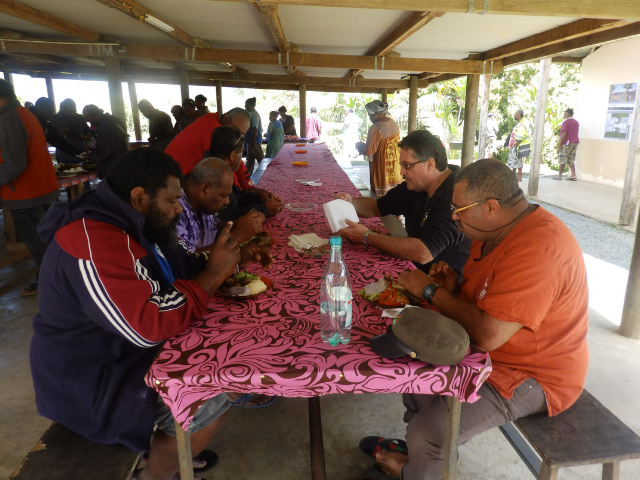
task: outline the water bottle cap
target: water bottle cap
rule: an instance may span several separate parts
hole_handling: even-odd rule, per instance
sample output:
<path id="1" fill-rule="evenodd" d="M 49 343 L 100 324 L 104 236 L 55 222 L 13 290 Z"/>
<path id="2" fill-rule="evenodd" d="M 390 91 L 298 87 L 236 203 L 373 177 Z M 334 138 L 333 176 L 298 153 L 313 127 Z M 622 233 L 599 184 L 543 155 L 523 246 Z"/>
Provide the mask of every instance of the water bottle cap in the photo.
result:
<path id="1" fill-rule="evenodd" d="M 330 239 L 330 245 L 333 246 L 342 246 L 342 237 L 338 236 L 332 236 Z"/>

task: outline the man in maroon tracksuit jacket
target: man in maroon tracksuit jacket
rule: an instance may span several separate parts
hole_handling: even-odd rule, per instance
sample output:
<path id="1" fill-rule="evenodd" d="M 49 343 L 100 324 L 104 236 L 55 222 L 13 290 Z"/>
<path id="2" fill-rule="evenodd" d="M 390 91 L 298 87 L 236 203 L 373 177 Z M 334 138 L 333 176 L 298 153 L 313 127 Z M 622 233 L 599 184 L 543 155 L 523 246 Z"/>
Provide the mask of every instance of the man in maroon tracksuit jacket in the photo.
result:
<path id="1" fill-rule="evenodd" d="M 172 435 L 173 418 L 155 392 L 145 384 L 144 377 L 163 341 L 177 334 L 201 318 L 206 309 L 209 297 L 235 269 L 239 260 L 239 247 L 229 236 L 229 223 L 221 232 L 207 259 L 187 253 L 175 240 L 175 224 L 181 211 L 180 167 L 171 157 L 153 148 L 133 150 L 116 162 L 106 181 L 74 202 L 54 205 L 49 211 L 38 231 L 50 243 L 43 262 L 40 277 L 39 313 L 34 320 L 34 332 L 31 348 L 31 363 L 38 410 L 43 415 L 94 441 L 110 444 L 121 443 L 139 451 L 148 451 L 154 422 L 160 429 L 154 434 L 146 469 L 136 475 L 139 480 L 164 480 L 172 477 L 178 469 L 176 442 Z M 230 403 L 223 394 L 210 400 L 197 411 L 192 437 L 192 448 L 195 455 L 208 444 Z"/>

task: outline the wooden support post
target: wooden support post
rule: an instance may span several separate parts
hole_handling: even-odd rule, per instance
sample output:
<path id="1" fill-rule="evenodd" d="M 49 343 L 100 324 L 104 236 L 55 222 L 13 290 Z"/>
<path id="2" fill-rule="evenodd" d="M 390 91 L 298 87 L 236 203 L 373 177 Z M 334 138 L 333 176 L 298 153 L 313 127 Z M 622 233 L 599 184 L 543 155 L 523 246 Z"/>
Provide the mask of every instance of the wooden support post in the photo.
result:
<path id="1" fill-rule="evenodd" d="M 50 75 L 46 75 L 45 78 L 46 87 L 47 91 L 47 95 L 48 97 L 54 105 L 54 108 L 56 103 L 55 101 L 55 97 L 53 88 L 52 79 Z"/>
<path id="2" fill-rule="evenodd" d="M 444 465 L 443 480 L 455 480 L 456 476 L 457 453 L 457 449 L 459 437 L 461 408 L 461 403 L 458 397 L 447 397 L 447 402 L 449 410 L 449 419 L 447 439 L 444 450 Z"/>
<path id="3" fill-rule="evenodd" d="M 138 106 L 138 101 L 135 81 L 129 79 L 128 84 L 128 88 L 130 100 L 135 136 L 136 140 L 140 141 L 142 140 L 142 136 L 140 120 L 140 116 Z"/>
<path id="4" fill-rule="evenodd" d="M 465 108 L 463 131 L 462 158 L 462 167 L 469 165 L 474 162 L 475 139 L 476 133 L 477 111 L 479 87 L 479 75 L 467 75 L 466 87 Z"/>
<path id="5" fill-rule="evenodd" d="M 188 71 L 185 69 L 181 69 L 180 72 L 180 83 L 181 99 L 183 100 L 189 98 L 189 80 Z"/>
<path id="6" fill-rule="evenodd" d="M 538 192 L 540 164 L 542 160 L 544 135 L 544 128 L 546 117 L 546 111 L 548 96 L 549 79 L 552 62 L 551 58 L 547 57 L 540 61 L 540 82 L 537 95 L 535 123 L 533 133 L 533 141 L 531 147 L 533 152 L 528 187 L 528 196 L 535 197 Z"/>
<path id="7" fill-rule="evenodd" d="M 111 110 L 111 114 L 126 123 L 126 117 L 122 86 L 122 78 L 120 68 L 120 60 L 116 57 L 106 57 L 106 63 L 108 75 L 108 82 Z"/>
<path id="8" fill-rule="evenodd" d="M 640 339 L 640 228 L 636 228 L 635 240 L 633 250 L 628 279 L 619 333 L 624 336 L 636 339 Z"/>
<path id="9" fill-rule="evenodd" d="M 299 131 L 300 133 L 300 137 L 306 137 L 307 134 L 306 129 L 306 85 L 299 85 L 299 99 L 300 121 L 300 127 Z"/>
<path id="10" fill-rule="evenodd" d="M 3 76 L 5 80 L 13 85 L 13 80 L 11 72 L 4 70 L 3 72 Z"/>
<path id="11" fill-rule="evenodd" d="M 417 129 L 417 110 L 418 88 L 418 79 L 416 75 L 410 75 L 409 101 L 408 122 L 408 133 Z"/>
<path id="12" fill-rule="evenodd" d="M 627 161 L 627 165 L 623 190 L 623 195 L 620 209 L 619 222 L 622 225 L 631 225 L 635 217 L 638 200 L 640 177 L 640 95 L 636 95 L 633 123 L 631 135 L 629 142 Z"/>
<path id="13" fill-rule="evenodd" d="M 480 98 L 480 122 L 478 140 L 478 158 L 482 159 L 488 156 L 487 148 L 488 144 L 488 122 L 490 98 L 490 91 L 491 75 L 482 75 L 480 78 L 480 86 L 479 88 L 481 97 Z"/>
<path id="14" fill-rule="evenodd" d="M 194 478 L 193 466 L 191 448 L 191 443 L 190 434 L 185 431 L 177 421 L 175 423 L 176 439 L 178 450 L 178 454 L 180 470 L 180 476 L 181 480 L 193 480 Z"/>
<path id="15" fill-rule="evenodd" d="M 381 93 L 381 101 L 384 103 L 388 103 L 388 93 L 387 89 L 383 89 Z"/>
<path id="16" fill-rule="evenodd" d="M 223 113 L 222 92 L 222 81 L 218 80 L 217 82 L 216 80 L 216 105 L 217 111 L 221 116 Z"/>

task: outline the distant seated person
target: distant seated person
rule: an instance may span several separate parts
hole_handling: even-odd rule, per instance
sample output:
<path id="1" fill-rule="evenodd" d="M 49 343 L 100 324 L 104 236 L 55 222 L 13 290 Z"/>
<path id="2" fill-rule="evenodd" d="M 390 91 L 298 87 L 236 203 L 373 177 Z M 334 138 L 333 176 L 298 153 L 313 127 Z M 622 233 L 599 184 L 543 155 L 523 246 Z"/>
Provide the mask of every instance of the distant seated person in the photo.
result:
<path id="1" fill-rule="evenodd" d="M 194 98 L 198 115 L 199 116 L 201 116 L 210 113 L 208 106 L 206 105 L 207 99 L 208 98 L 201 94 L 197 94 Z"/>
<path id="2" fill-rule="evenodd" d="M 283 207 L 282 201 L 276 196 L 264 190 L 256 188 L 244 190 L 235 183 L 233 189 L 228 206 L 218 214 L 222 221 L 236 220 L 253 211 L 259 211 L 268 217 L 272 217 L 281 211 Z M 228 126 L 221 126 L 212 133 L 210 148 L 207 155 L 211 157 L 216 157 L 227 161 L 232 170 L 236 171 L 242 163 L 242 152 L 244 145 L 244 138 L 238 129 Z"/>
<path id="3" fill-rule="evenodd" d="M 51 122 L 58 132 L 68 144 L 73 146 L 73 150 L 66 151 L 61 148 L 57 150 L 57 160 L 60 162 L 66 162 L 77 161 L 78 157 L 76 155 L 81 154 L 88 150 L 88 143 L 91 133 L 86 121 L 82 115 L 78 113 L 75 101 L 69 98 L 67 98 L 60 103 L 59 111 Z"/>
<path id="4" fill-rule="evenodd" d="M 165 341 L 190 327 L 206 313 L 210 297 L 236 269 L 240 257 L 238 245 L 229 236 L 229 225 L 222 230 L 208 257 L 188 254 L 175 240 L 175 223 L 180 212 L 181 174 L 178 164 L 165 153 L 149 148 L 139 148 L 118 159 L 108 177 L 93 190 L 71 203 L 60 203 L 50 208 L 40 227 L 40 233 L 49 243 L 40 274 L 40 311 L 34 319 L 30 356 L 37 408 L 40 414 L 93 441 L 105 444 L 122 444 L 137 452 L 149 452 L 145 467 L 132 478 L 139 480 L 174 479 L 179 467 L 174 417 L 155 390 L 146 385 L 144 378 Z M 200 406 L 189 429 L 192 452 L 195 456 L 206 447 L 221 424 L 225 412 L 239 395 L 220 393 Z"/>
<path id="5" fill-rule="evenodd" d="M 179 241 L 189 252 L 208 251 L 214 245 L 219 229 L 224 223 L 219 224 L 216 214 L 229 204 L 229 198 L 232 193 L 234 176 L 232 168 L 227 161 L 218 158 L 208 157 L 199 162 L 183 181 L 183 193 L 180 199 L 183 210 L 179 216 L 176 228 Z M 241 244 L 241 264 L 256 260 L 266 266 L 271 265 L 270 241 L 266 234 L 261 235 L 261 242 L 248 242 L 263 231 L 264 213 L 254 210 L 235 221 L 230 232 L 231 238 Z"/>
<path id="6" fill-rule="evenodd" d="M 96 138 L 95 149 L 91 154 L 90 160 L 96 162 L 98 178 L 104 178 L 109 173 L 114 162 L 125 155 L 128 150 L 128 135 L 126 126 L 122 120 L 107 113 L 95 105 L 91 104 L 83 107 L 83 115 L 86 121 L 90 123 L 94 131 Z"/>
<path id="7" fill-rule="evenodd" d="M 459 230 L 451 215 L 451 203 L 456 166 L 448 166 L 445 149 L 440 139 L 426 130 L 417 130 L 408 134 L 400 143 L 400 164 L 404 182 L 393 188 L 385 195 L 378 199 L 366 197 L 355 198 L 345 193 L 338 194 L 338 198 L 351 202 L 355 207 L 359 216 L 367 218 L 389 215 L 404 215 L 408 237 L 395 237 L 371 231 L 363 225 L 347 220 L 349 226 L 341 230 L 339 234 L 355 243 L 360 243 L 377 248 L 385 253 L 410 260 L 424 272 L 428 272 L 433 262 L 445 261 L 460 273 L 469 255 L 470 241 Z"/>
<path id="8" fill-rule="evenodd" d="M 168 114 L 157 109 L 147 100 L 143 98 L 138 105 L 139 111 L 149 120 L 149 146 L 158 150 L 164 150 L 174 137 L 174 132 L 172 122 Z"/>
<path id="9" fill-rule="evenodd" d="M 73 144 L 66 139 L 63 131 L 56 127 L 55 123 L 56 115 L 54 103 L 48 97 L 41 97 L 35 103 L 33 110 L 41 125 L 45 133 L 47 143 L 56 148 L 58 160 L 64 163 L 78 163 L 83 160 L 77 156 L 85 151 L 81 146 L 77 146 Z"/>
<path id="10" fill-rule="evenodd" d="M 267 142 L 266 157 L 271 158 L 275 158 L 284 145 L 284 130 L 282 124 L 278 118 L 278 112 L 274 111 L 271 111 L 269 117 L 270 122 L 268 126 L 266 138 Z"/>
<path id="11" fill-rule="evenodd" d="M 196 104 L 194 100 L 189 98 L 183 99 L 182 105 L 184 112 L 179 121 L 180 131 L 184 130 L 196 120 L 200 117 L 196 108 Z"/>

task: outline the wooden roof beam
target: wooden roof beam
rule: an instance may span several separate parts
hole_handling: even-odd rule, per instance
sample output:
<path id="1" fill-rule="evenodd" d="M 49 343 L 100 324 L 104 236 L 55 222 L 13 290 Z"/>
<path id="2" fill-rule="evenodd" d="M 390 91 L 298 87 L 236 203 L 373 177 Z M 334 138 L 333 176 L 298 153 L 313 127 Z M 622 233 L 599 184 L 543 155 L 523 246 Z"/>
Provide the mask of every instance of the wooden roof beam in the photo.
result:
<path id="1" fill-rule="evenodd" d="M 533 1 L 493 0 L 398 0 L 391 1 L 386 0 L 268 0 L 268 3 L 276 5 L 314 6 L 417 11 L 428 11 L 488 14 L 505 14 L 522 15 L 603 18 L 640 19 L 640 3 L 636 0 L 537 0 Z M 227 1 L 239 1 L 237 0 L 223 0 Z"/>
<path id="2" fill-rule="evenodd" d="M 392 31 L 383 37 L 373 46 L 367 50 L 366 55 L 381 56 L 389 54 L 396 47 L 432 20 L 443 15 L 443 12 L 416 11 L 411 13 Z M 346 76 L 346 78 L 353 78 L 362 74 L 363 70 L 359 69 L 352 69 Z"/>
<path id="3" fill-rule="evenodd" d="M 398 57 L 392 56 L 388 57 L 290 52 L 284 59 L 280 53 L 260 51 L 221 49 L 202 47 L 187 48 L 174 46 L 148 45 L 143 44 L 85 43 L 54 42 L 41 40 L 33 41 L 10 39 L 2 39 L 5 53 L 38 53 L 54 55 L 70 55 L 74 56 L 136 58 L 180 62 L 227 62 L 245 64 L 274 65 L 283 66 L 287 65 L 328 68 L 334 68 L 413 72 L 429 71 L 439 73 L 477 74 L 488 72 L 491 67 L 494 74 L 502 70 L 502 62 L 498 61 L 490 63 L 479 60 L 452 60 Z"/>
<path id="4" fill-rule="evenodd" d="M 544 47 L 562 42 L 587 36 L 592 34 L 617 28 L 628 24 L 630 22 L 608 19 L 581 19 L 574 22 L 551 29 L 496 48 L 483 53 L 483 58 L 489 60 L 494 60 Z"/>
<path id="5" fill-rule="evenodd" d="M 270 4 L 266 3 L 261 0 L 250 0 L 251 2 L 256 8 L 275 42 L 276 50 L 283 54 L 287 54 L 291 49 L 290 45 L 286 38 L 285 32 L 280 19 L 277 5 Z M 284 67 L 287 72 L 294 75 L 300 75 L 303 73 L 298 71 L 291 64 Z"/>
<path id="6" fill-rule="evenodd" d="M 28 6 L 16 1 L 6 0 L 0 0 L 0 12 L 32 23 L 37 24 L 70 36 L 75 38 L 79 38 L 91 41 L 96 41 L 100 39 L 100 34 L 81 26 L 65 20 L 45 12 Z"/>

